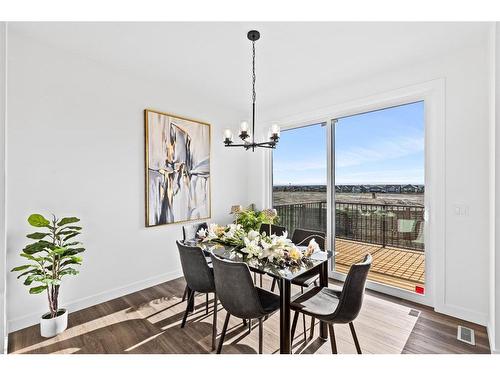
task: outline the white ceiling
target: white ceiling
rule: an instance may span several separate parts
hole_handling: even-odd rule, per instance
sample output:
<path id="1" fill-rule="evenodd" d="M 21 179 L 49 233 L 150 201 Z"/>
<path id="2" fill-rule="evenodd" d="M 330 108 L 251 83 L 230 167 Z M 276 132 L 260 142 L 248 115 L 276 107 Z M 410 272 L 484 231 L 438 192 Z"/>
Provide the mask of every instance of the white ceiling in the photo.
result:
<path id="1" fill-rule="evenodd" d="M 261 39 L 257 43 L 257 102 L 260 110 L 284 103 L 288 99 L 330 88 L 336 84 L 356 79 L 445 53 L 466 46 L 485 42 L 488 30 L 487 23 L 283 23 L 257 23 L 9 23 L 9 31 L 19 33 L 145 77 L 161 80 L 174 87 L 180 85 L 196 94 L 246 114 L 250 107 L 250 81 L 251 44 L 246 38 L 247 31 L 254 28 L 261 32 Z"/>

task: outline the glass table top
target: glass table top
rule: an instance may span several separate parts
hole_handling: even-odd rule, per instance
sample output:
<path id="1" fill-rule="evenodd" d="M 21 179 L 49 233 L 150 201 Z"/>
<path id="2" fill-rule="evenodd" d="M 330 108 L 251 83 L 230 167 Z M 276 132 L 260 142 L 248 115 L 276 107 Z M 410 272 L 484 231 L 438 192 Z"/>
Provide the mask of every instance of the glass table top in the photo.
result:
<path id="1" fill-rule="evenodd" d="M 317 267 L 323 263 L 328 261 L 334 254 L 330 251 L 317 251 L 311 255 L 311 257 L 301 262 L 301 264 L 297 266 L 293 266 L 281 267 L 272 263 L 253 258 L 248 259 L 240 252 L 235 249 L 235 247 L 211 242 L 185 241 L 185 244 L 189 246 L 198 246 L 206 253 L 212 252 L 217 256 L 221 258 L 233 261 L 246 263 L 252 271 L 262 272 L 272 276 L 289 280 L 292 280 L 298 276 L 312 269 Z M 297 246 L 299 250 L 304 251 L 306 247 L 304 246 Z"/>

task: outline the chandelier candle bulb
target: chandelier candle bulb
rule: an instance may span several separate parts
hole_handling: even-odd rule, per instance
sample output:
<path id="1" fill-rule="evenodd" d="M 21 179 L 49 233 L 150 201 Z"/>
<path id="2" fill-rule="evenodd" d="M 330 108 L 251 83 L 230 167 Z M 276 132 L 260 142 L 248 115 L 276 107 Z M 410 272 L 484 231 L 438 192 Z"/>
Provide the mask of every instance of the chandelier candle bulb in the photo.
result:
<path id="1" fill-rule="evenodd" d="M 279 135 L 280 133 L 280 128 L 277 124 L 273 124 L 271 128 L 271 131 L 273 135 Z"/>
<path id="2" fill-rule="evenodd" d="M 246 121 L 242 121 L 240 125 L 240 128 L 242 132 L 247 132 L 249 128 L 248 122 Z"/>
<path id="3" fill-rule="evenodd" d="M 225 129 L 224 132 L 224 141 L 232 141 L 233 135 L 232 136 L 232 131 L 229 129 Z"/>

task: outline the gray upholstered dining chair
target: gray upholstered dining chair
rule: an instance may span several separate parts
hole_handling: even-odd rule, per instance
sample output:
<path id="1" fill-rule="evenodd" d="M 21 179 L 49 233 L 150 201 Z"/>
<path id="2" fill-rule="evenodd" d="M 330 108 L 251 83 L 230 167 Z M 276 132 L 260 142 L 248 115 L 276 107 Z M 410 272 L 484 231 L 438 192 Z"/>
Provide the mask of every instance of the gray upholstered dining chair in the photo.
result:
<path id="1" fill-rule="evenodd" d="M 217 293 L 219 299 L 223 307 L 226 309 L 227 313 L 217 349 L 217 354 L 221 353 L 222 348 L 230 317 L 232 315 L 245 320 L 259 319 L 259 354 L 262 354 L 263 340 L 263 319 L 278 310 L 280 305 L 280 301 L 279 296 L 261 288 L 254 286 L 248 265 L 241 262 L 233 262 L 219 258 L 212 253 L 211 255 Z"/>
<path id="2" fill-rule="evenodd" d="M 214 310 L 213 315 L 212 346 L 212 350 L 215 350 L 216 337 L 217 333 L 217 296 L 213 271 L 212 267 L 208 264 L 202 251 L 199 247 L 188 246 L 183 244 L 181 241 L 177 241 L 178 248 L 184 277 L 189 288 L 188 301 L 181 325 L 181 329 L 185 326 L 188 315 L 194 302 L 195 292 L 204 293 L 214 293 L 214 301 L 213 306 Z M 207 315 L 208 313 L 208 299 L 207 301 Z"/>
<path id="3" fill-rule="evenodd" d="M 191 224 L 183 225 L 182 229 L 183 235 L 183 242 L 190 241 L 194 241 L 198 239 L 198 235 L 197 234 L 200 229 L 207 229 L 208 225 L 205 221 L 200 223 L 195 223 Z M 185 301 L 189 293 L 189 287 L 186 285 L 185 289 L 183 294 L 182 301 Z M 206 296 L 206 311 L 208 315 L 209 306 L 208 305 L 208 293 Z M 205 256 L 209 264 L 211 261 L 209 256 Z"/>
<path id="4" fill-rule="evenodd" d="M 328 325 L 331 344 L 333 354 L 337 353 L 336 341 L 334 331 L 334 324 L 349 324 L 350 330 L 353 337 L 358 355 L 362 353 L 353 323 L 361 310 L 367 276 L 372 263 L 372 256 L 368 253 L 362 262 L 355 264 L 351 266 L 342 289 L 332 289 L 324 287 L 314 287 L 304 293 L 291 302 L 291 309 L 295 311 L 292 326 L 291 336 L 293 341 L 299 312 L 300 313 L 311 316 L 313 325 L 315 318 Z"/>
<path id="5" fill-rule="evenodd" d="M 266 233 L 268 235 L 273 235 L 282 236 L 286 231 L 286 227 L 273 224 L 261 224 L 260 228 L 259 230 L 260 234 Z"/>
<path id="6" fill-rule="evenodd" d="M 198 231 L 201 229 L 207 229 L 208 227 L 207 223 L 206 222 L 202 222 L 200 223 L 196 223 L 184 225 L 182 228 L 183 234 L 183 239 L 184 241 L 191 240 L 196 240 L 198 236 L 197 235 Z"/>

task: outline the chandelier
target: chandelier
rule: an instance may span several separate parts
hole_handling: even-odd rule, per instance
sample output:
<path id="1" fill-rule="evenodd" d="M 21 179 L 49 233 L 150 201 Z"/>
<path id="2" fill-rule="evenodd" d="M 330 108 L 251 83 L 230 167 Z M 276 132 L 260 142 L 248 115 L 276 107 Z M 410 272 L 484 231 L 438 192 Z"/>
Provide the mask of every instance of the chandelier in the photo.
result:
<path id="1" fill-rule="evenodd" d="M 252 30 L 248 32 L 247 37 L 252 43 L 252 128 L 250 133 L 249 129 L 249 125 L 247 121 L 241 122 L 240 127 L 239 137 L 244 143 L 233 143 L 233 132 L 229 129 L 224 129 L 224 143 L 226 147 L 243 147 L 247 150 L 252 149 L 253 152 L 257 147 L 268 148 L 274 149 L 279 140 L 280 132 L 279 126 L 275 124 L 271 126 L 271 128 L 268 133 L 268 139 L 261 142 L 255 142 L 255 109 L 256 97 L 255 84 L 256 80 L 255 67 L 255 43 L 260 37 L 260 33 L 256 30 Z"/>

